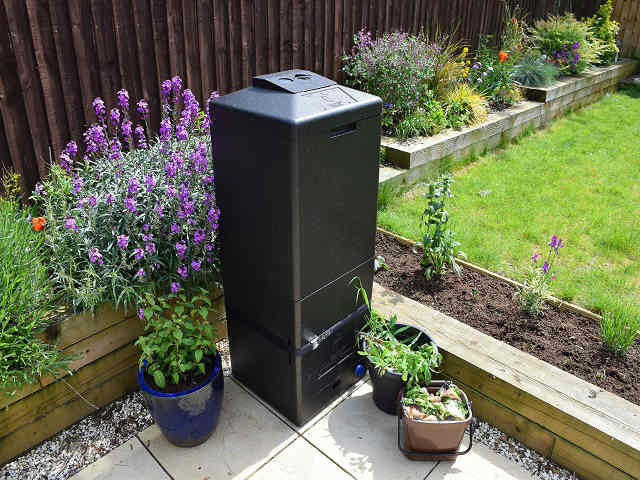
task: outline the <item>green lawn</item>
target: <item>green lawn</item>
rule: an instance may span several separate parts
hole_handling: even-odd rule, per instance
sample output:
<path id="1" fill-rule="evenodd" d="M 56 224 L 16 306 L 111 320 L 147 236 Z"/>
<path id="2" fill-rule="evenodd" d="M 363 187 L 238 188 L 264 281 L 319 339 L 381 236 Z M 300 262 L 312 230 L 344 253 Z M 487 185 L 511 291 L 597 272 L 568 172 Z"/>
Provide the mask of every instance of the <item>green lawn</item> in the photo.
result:
<path id="1" fill-rule="evenodd" d="M 549 129 L 533 134 L 502 150 L 483 156 L 472 164 L 455 171 L 454 197 L 450 207 L 451 223 L 469 260 L 497 272 L 518 278 L 535 249 L 543 249 L 551 234 L 555 233 L 566 240 L 556 270 L 555 295 L 597 311 L 618 309 L 620 300 L 630 303 L 635 314 L 640 316 L 640 88 L 628 88 L 606 97 L 594 104 L 553 123 Z M 378 213 L 378 225 L 410 238 L 420 241 L 419 219 L 426 203 L 421 194 L 426 191 L 424 183 L 392 199 L 389 205 Z"/>

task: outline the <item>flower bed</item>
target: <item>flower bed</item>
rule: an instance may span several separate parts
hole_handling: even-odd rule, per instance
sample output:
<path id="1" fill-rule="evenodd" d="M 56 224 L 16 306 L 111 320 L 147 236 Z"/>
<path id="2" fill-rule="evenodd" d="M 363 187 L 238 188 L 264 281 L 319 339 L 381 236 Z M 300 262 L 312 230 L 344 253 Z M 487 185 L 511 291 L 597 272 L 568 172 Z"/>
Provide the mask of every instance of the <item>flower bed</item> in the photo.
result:
<path id="1" fill-rule="evenodd" d="M 491 336 L 507 343 L 634 403 L 640 406 L 640 372 L 637 368 L 640 358 L 640 340 L 622 357 L 615 357 L 603 351 L 600 339 L 600 325 L 593 317 L 553 305 L 541 317 L 532 317 L 520 310 L 513 297 L 517 290 L 514 285 L 479 272 L 464 268 L 460 277 L 451 272 L 436 280 L 427 280 L 420 265 L 421 251 L 385 233 L 377 232 L 376 254 L 384 257 L 390 269 L 379 271 L 375 278 L 378 283 L 406 296 L 438 310 Z"/>

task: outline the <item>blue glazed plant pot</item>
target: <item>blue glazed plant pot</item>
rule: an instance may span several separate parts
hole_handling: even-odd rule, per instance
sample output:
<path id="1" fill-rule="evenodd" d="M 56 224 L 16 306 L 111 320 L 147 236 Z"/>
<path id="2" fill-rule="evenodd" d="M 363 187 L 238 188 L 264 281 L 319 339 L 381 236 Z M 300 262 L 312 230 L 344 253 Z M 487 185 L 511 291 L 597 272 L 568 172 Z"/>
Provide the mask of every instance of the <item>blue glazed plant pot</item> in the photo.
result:
<path id="1" fill-rule="evenodd" d="M 199 385 L 183 392 L 175 393 L 165 393 L 156 391 L 145 381 L 144 374 L 146 363 L 139 369 L 138 381 L 153 418 L 169 442 L 180 447 L 190 447 L 198 445 L 204 442 L 210 437 L 218 423 L 223 400 L 224 380 L 220 354 L 216 353 L 214 369 L 208 377 Z"/>

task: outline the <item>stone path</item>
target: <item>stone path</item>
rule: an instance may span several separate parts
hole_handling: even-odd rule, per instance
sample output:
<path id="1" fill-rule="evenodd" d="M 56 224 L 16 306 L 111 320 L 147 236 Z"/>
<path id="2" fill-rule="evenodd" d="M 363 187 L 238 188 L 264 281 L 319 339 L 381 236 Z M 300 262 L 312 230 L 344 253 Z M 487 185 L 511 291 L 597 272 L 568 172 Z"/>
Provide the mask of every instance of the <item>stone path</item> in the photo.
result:
<path id="1" fill-rule="evenodd" d="M 367 480 L 523 480 L 531 478 L 529 473 L 477 442 L 470 453 L 454 462 L 414 462 L 405 458 L 396 447 L 397 421 L 395 417 L 379 412 L 372 400 L 372 389 L 367 381 L 357 384 L 305 425 L 298 427 L 290 423 L 232 377 L 225 377 L 225 399 L 220 423 L 211 438 L 200 446 L 188 449 L 174 447 L 165 440 L 157 426 L 153 425 L 74 476 L 72 480 L 217 480 L 221 479 L 328 480 L 358 479 Z"/>

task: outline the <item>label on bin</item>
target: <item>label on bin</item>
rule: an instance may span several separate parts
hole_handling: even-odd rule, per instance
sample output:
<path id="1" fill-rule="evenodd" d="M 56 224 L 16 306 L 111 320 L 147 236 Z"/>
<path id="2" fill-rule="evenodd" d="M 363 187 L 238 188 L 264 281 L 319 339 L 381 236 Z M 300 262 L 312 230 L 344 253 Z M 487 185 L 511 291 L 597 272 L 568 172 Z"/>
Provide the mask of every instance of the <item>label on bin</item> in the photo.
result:
<path id="1" fill-rule="evenodd" d="M 303 95 L 324 110 L 330 110 L 348 104 L 356 103 L 356 100 L 354 99 L 344 91 L 338 87 L 334 87 L 317 91 Z"/>

